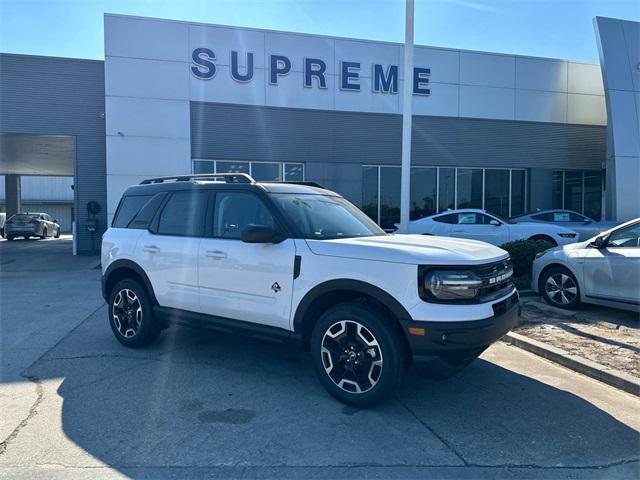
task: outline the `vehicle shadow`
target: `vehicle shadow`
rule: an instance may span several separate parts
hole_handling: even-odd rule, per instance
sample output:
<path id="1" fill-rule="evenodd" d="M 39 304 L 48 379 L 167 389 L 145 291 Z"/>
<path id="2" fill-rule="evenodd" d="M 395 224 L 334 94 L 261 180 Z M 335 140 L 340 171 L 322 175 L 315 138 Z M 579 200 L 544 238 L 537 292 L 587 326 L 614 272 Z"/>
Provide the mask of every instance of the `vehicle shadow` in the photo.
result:
<path id="1" fill-rule="evenodd" d="M 330 398 L 317 381 L 308 355 L 281 344 L 220 333 L 181 328 L 167 329 L 156 344 L 145 350 L 128 350 L 114 340 L 103 313 L 93 316 L 23 374 L 40 379 L 64 378 L 56 393 L 62 398 L 61 424 L 64 435 L 100 462 L 122 471 L 132 467 L 279 466 L 365 466 L 479 465 L 504 466 L 600 466 L 638 459 L 639 433 L 580 397 L 481 359 L 453 379 L 438 382 L 419 379 L 412 371 L 395 398 L 376 409 L 360 410 L 347 407 Z M 42 438 L 42 444 L 57 445 L 54 433 L 50 439 Z"/>

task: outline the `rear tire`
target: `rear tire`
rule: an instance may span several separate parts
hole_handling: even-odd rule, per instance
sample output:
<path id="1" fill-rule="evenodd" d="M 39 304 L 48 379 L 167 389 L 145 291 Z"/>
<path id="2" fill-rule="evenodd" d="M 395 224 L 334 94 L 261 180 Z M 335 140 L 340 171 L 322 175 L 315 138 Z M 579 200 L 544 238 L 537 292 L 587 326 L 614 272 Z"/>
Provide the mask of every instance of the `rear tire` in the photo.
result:
<path id="1" fill-rule="evenodd" d="M 112 331 L 119 342 L 130 348 L 137 348 L 149 345 L 159 336 L 160 329 L 153 316 L 151 300 L 146 290 L 138 281 L 131 279 L 125 279 L 118 282 L 110 293 L 109 300 L 109 321 Z"/>
<path id="2" fill-rule="evenodd" d="M 395 321 L 371 306 L 360 302 L 347 302 L 335 306 L 324 313 L 315 325 L 311 339 L 311 352 L 314 366 L 320 382 L 333 397 L 346 404 L 359 408 L 368 408 L 379 404 L 388 399 L 402 382 L 408 363 L 408 352 L 400 330 L 393 322 Z"/>
<path id="3" fill-rule="evenodd" d="M 6 237 L 7 241 L 13 241 L 14 239 L 14 237 L 12 236 L 8 236 Z"/>
<path id="4" fill-rule="evenodd" d="M 578 283 L 575 277 L 567 268 L 560 266 L 554 266 L 544 272 L 540 279 L 539 286 L 539 290 L 547 303 L 553 306 L 565 309 L 574 309 L 580 305 L 580 291 Z"/>

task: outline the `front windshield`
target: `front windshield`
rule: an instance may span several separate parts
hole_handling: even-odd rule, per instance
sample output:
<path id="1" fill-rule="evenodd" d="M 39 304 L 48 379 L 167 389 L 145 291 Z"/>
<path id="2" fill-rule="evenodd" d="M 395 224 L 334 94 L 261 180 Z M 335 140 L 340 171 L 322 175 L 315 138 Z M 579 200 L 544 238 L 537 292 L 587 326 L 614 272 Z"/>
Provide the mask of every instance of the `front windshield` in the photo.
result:
<path id="1" fill-rule="evenodd" d="M 322 195 L 274 194 L 272 196 L 279 207 L 295 226 L 298 232 L 303 238 L 324 240 L 331 239 L 372 236 L 377 235 L 386 235 L 384 231 L 360 210 L 342 197 Z"/>

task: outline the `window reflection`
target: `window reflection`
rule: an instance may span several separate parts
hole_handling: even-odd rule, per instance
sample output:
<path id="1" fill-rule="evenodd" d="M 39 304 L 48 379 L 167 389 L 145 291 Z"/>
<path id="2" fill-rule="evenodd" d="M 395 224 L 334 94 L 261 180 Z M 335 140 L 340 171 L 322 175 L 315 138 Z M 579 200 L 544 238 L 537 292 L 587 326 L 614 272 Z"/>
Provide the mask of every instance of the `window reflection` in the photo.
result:
<path id="1" fill-rule="evenodd" d="M 410 207 L 410 220 L 414 220 L 428 216 L 437 212 L 437 168 L 411 168 Z"/>
<path id="2" fill-rule="evenodd" d="M 485 172 L 485 209 L 500 216 L 505 217 L 509 217 L 509 170 L 487 169 Z"/>
<path id="3" fill-rule="evenodd" d="M 483 173 L 482 169 L 478 169 L 458 168 L 457 173 L 457 208 L 482 208 L 483 182 Z"/>

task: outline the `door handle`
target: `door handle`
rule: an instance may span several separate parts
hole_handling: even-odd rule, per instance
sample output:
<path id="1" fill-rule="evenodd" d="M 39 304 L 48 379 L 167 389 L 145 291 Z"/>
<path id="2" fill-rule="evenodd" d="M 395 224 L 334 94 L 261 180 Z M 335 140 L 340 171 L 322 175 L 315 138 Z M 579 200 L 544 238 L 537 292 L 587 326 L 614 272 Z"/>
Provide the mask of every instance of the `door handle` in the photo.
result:
<path id="1" fill-rule="evenodd" d="M 452 230 L 452 233 L 464 233 L 464 230 Z"/>
<path id="2" fill-rule="evenodd" d="M 156 253 L 160 251 L 160 248 L 154 245 L 148 245 L 143 247 L 143 251 L 149 253 Z"/>
<path id="3" fill-rule="evenodd" d="M 227 258 L 227 253 L 222 251 L 208 251 L 204 254 L 209 258 L 222 259 Z"/>

